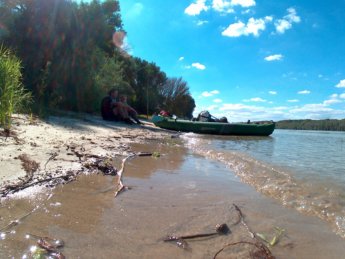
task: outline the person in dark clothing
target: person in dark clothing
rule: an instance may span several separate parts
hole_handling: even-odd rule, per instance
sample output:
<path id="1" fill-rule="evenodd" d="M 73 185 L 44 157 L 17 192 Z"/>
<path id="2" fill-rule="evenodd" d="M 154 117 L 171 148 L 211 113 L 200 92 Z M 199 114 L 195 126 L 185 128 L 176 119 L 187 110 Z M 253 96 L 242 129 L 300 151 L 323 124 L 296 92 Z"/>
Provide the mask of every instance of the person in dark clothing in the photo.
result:
<path id="1" fill-rule="evenodd" d="M 136 110 L 129 105 L 128 106 L 127 100 L 127 96 L 125 95 L 121 95 L 119 101 L 120 99 L 120 103 L 123 108 L 124 113 L 125 113 L 131 118 L 138 124 L 142 124 L 138 118 L 138 114 Z"/>
<path id="2" fill-rule="evenodd" d="M 112 89 L 108 92 L 108 96 L 104 97 L 101 104 L 101 111 L 102 117 L 104 120 L 115 121 L 122 121 L 128 124 L 133 124 L 133 123 L 129 117 L 129 115 L 126 106 L 122 103 L 118 101 L 118 92 L 116 89 Z"/>
<path id="3" fill-rule="evenodd" d="M 107 96 L 102 99 L 101 106 L 101 111 L 102 117 L 104 120 L 115 121 L 119 121 L 120 119 L 119 114 L 117 111 L 115 112 L 117 104 L 117 100 L 116 99 L 118 95 L 118 91 L 114 89 L 112 89 L 108 92 L 108 96 Z"/>

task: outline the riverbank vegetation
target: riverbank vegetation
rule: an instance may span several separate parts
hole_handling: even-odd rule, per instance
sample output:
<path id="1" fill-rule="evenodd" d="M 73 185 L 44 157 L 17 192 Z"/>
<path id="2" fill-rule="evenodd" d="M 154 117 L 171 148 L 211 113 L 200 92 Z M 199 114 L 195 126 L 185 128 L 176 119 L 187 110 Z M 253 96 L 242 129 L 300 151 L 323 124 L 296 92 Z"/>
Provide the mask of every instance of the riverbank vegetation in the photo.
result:
<path id="1" fill-rule="evenodd" d="M 100 102 L 110 88 L 116 87 L 121 93 L 128 94 L 131 105 L 142 114 L 152 114 L 157 108 L 164 109 L 168 108 L 174 114 L 184 117 L 191 117 L 195 106 L 194 100 L 190 94 L 188 84 L 181 78 L 170 78 L 154 63 L 129 55 L 126 51 L 126 47 L 123 41 L 126 34 L 123 27 L 118 0 L 94 1 L 87 3 L 78 3 L 68 0 L 0 0 L 0 43 L 15 54 L 21 64 L 22 82 L 24 89 L 32 93 L 34 103 L 29 110 L 43 116 L 53 109 L 58 109 L 71 111 L 95 113 L 99 112 Z"/>
<path id="2" fill-rule="evenodd" d="M 305 120 L 286 120 L 278 121 L 276 124 L 276 128 L 279 129 L 284 129 L 303 130 L 312 130 L 333 131 L 345 131 L 345 119 L 339 120 L 335 119 L 317 120 L 312 120 L 309 119 Z"/>
<path id="3" fill-rule="evenodd" d="M 25 90 L 21 82 L 21 64 L 19 59 L 15 56 L 7 49 L 0 45 L 0 110 L 0 126 L 6 130 L 9 130 L 11 126 L 11 117 L 14 112 L 18 112 L 23 106 L 28 105 L 31 99 L 31 94 Z"/>

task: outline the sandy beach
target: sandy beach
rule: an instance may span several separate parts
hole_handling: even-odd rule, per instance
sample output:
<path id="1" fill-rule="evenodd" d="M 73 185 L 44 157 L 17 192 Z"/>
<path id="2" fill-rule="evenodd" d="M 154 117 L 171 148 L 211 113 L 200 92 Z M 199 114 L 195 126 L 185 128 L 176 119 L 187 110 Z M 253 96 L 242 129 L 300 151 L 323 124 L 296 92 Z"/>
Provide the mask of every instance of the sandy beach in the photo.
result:
<path id="1" fill-rule="evenodd" d="M 151 125 L 137 126 L 103 121 L 98 116 L 51 117 L 45 121 L 17 115 L 13 127 L 14 136 L 0 136 L 1 192 L 10 184 L 40 181 L 45 183 L 40 187 L 34 185 L 19 192 L 9 193 L 2 198 L 0 208 L 0 257 L 30 258 L 30 250 L 36 243 L 34 236 L 64 239 L 65 246 L 59 250 L 68 258 L 214 258 L 216 252 L 228 244 L 239 242 L 256 243 L 251 234 L 264 234 L 270 241 L 274 237 L 277 227 L 284 230 L 277 243 L 268 247 L 276 258 L 341 258 L 345 253 L 344 240 L 337 236 L 326 223 L 315 217 L 303 215 L 292 209 L 285 208 L 275 201 L 256 192 L 254 188 L 242 183 L 232 172 L 220 163 L 197 156 L 183 146 L 174 133 L 158 129 Z M 123 177 L 124 184 L 131 188 L 114 198 L 116 175 L 90 174 L 91 169 L 86 166 L 93 159 L 114 157 L 114 168 L 121 169 L 121 161 L 127 154 L 139 152 L 158 153 L 159 157 L 136 157 L 127 161 Z M 231 231 L 225 235 L 188 241 L 188 249 L 182 249 L 173 242 L 162 241 L 169 235 L 180 236 L 214 231 L 216 225 L 226 223 Z M 216 258 L 250 258 L 254 254 L 252 245 L 243 243 L 225 250 Z M 74 178 L 65 185 L 57 184 L 54 189 L 44 187 L 56 183 L 42 180 L 63 176 L 72 172 L 78 172 L 78 178 Z M 243 222 L 241 222 L 235 204 L 243 214 Z M 19 218 L 17 223 L 8 225 Z"/>
<path id="2" fill-rule="evenodd" d="M 37 119 L 30 119 L 29 116 L 20 115 L 16 115 L 13 124 L 11 136 L 7 137 L 4 136 L 0 137 L 0 161 L 1 165 L 0 184 L 0 188 L 9 181 L 13 181 L 26 176 L 27 173 L 23 167 L 23 160 L 21 156 L 29 160 L 37 163 L 37 170 L 34 171 L 34 177 L 44 177 L 48 174 L 53 174 L 58 175 L 70 170 L 79 170 L 87 157 L 113 157 L 124 152 L 129 149 L 128 143 L 136 143 L 146 141 L 152 139 L 160 139 L 169 138 L 171 134 L 158 129 L 149 124 L 144 124 L 143 126 L 133 125 L 129 125 L 119 122 L 117 123 L 104 121 L 99 116 L 81 115 L 72 114 L 75 117 L 60 117 L 52 116 L 45 121 Z"/>

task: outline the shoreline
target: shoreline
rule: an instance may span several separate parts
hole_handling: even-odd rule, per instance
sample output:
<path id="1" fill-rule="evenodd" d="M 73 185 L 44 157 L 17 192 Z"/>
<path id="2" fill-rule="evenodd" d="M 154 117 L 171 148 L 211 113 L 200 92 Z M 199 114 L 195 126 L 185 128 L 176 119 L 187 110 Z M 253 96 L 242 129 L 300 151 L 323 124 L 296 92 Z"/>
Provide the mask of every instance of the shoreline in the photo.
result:
<path id="1" fill-rule="evenodd" d="M 331 231 L 328 225 L 317 218 L 304 215 L 283 206 L 271 199 L 256 192 L 252 187 L 241 182 L 232 171 L 226 168 L 219 162 L 198 156 L 185 147 L 177 145 L 172 133 L 149 126 L 130 126 L 120 123 L 106 122 L 97 117 L 88 115 L 84 118 L 56 117 L 52 116 L 47 122 L 39 121 L 34 124 L 19 118 L 13 130 L 17 134 L 17 138 L 8 138 L 0 152 L 0 156 L 2 168 L 15 168 L 7 172 L 23 178 L 26 174 L 21 167 L 21 159 L 14 159 L 23 153 L 39 164 L 39 170 L 35 172 L 34 176 L 47 172 L 79 170 L 89 161 L 87 157 L 116 157 L 116 168 L 127 153 L 138 152 L 158 152 L 163 155 L 159 158 L 139 157 L 127 162 L 124 177 L 124 183 L 133 188 L 114 198 L 114 177 L 95 174 L 82 174 L 78 180 L 66 185 L 59 185 L 42 193 L 33 191 L 33 197 L 29 198 L 19 195 L 14 199 L 3 199 L 1 226 L 35 209 L 35 215 L 30 216 L 17 228 L 18 236 L 33 231 L 39 235 L 62 238 L 69 246 L 62 251 L 69 257 L 76 257 L 80 255 L 80 247 L 85 247 L 82 255 L 87 256 L 102 248 L 103 256 L 135 257 L 141 254 L 148 257 L 158 255 L 162 258 L 212 258 L 215 252 L 227 243 L 242 240 L 252 242 L 247 230 L 239 224 L 230 226 L 231 235 L 210 240 L 189 242 L 193 248 L 193 255 L 171 244 L 162 244 L 160 240 L 164 235 L 209 232 L 216 223 L 230 223 L 239 219 L 232 205 L 236 204 L 241 208 L 245 220 L 253 232 L 264 233 L 271 238 L 274 232 L 274 226 L 285 228 L 286 232 L 277 245 L 269 248 L 277 258 L 320 258 L 337 258 L 345 252 L 342 245 L 345 241 Z M 18 238 L 2 241 L 16 252 L 17 244 L 24 247 L 25 242 Z M 1 180 L 7 177 L 7 181 L 15 176 L 0 174 Z M 113 244 L 120 244 L 118 250 L 113 250 Z M 52 159 L 52 151 L 59 154 Z M 103 245 L 108 243 L 113 242 L 103 249 Z M 320 241 L 322 246 L 314 245 Z"/>
<path id="2" fill-rule="evenodd" d="M 156 128 L 148 123 L 141 126 L 137 125 L 129 125 L 118 122 L 111 122 L 102 120 L 99 116 L 85 115 L 78 115 L 78 118 L 67 116 L 61 117 L 51 116 L 46 120 L 37 119 L 33 120 L 25 115 L 16 115 L 12 125 L 10 137 L 0 136 L 0 162 L 1 166 L 0 181 L 0 192 L 4 187 L 27 182 L 44 181 L 47 177 L 56 178 L 65 176 L 67 174 L 77 174 L 85 169 L 83 165 L 90 158 L 100 158 L 105 159 L 113 157 L 120 154 L 125 154 L 129 149 L 129 143 L 140 143 L 150 140 L 156 140 L 170 138 L 172 134 L 160 129 Z"/>

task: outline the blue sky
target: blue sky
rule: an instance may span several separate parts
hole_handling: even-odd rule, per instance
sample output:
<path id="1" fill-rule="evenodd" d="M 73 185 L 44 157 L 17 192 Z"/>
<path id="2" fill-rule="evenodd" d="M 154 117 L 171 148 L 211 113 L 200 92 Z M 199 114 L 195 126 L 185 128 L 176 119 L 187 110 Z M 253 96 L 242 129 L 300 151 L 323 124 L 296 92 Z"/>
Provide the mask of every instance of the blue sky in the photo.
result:
<path id="1" fill-rule="evenodd" d="M 230 121 L 263 120 L 345 118 L 345 24 L 343 18 L 345 14 L 345 0 L 335 0 L 331 2 L 315 0 L 288 0 L 284 1 L 258 0 L 120 0 L 122 18 L 127 35 L 126 42 L 130 54 L 155 63 L 170 77 L 181 77 L 187 82 L 196 104 L 195 115 L 202 110 L 208 110 L 215 116 L 227 116 Z"/>

